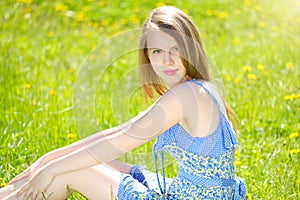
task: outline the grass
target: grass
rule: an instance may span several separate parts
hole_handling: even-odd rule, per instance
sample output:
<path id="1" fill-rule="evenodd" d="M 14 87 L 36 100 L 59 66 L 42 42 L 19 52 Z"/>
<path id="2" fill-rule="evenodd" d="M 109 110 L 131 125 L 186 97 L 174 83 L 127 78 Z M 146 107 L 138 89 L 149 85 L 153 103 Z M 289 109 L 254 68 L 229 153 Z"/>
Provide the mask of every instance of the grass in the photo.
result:
<path id="1" fill-rule="evenodd" d="M 9 180 L 22 171 L 41 155 L 58 147 L 64 146 L 98 130 L 114 126 L 135 115 L 145 108 L 135 78 L 136 56 L 133 51 L 120 54 L 126 50 L 103 42 L 108 39 L 114 44 L 113 36 L 119 33 L 120 38 L 126 38 L 124 31 L 140 28 L 150 10 L 162 4 L 175 5 L 187 12 L 198 26 L 204 41 L 214 74 L 226 99 L 239 116 L 241 123 L 238 134 L 239 144 L 236 161 L 237 173 L 246 180 L 249 199 L 300 199 L 299 156 L 300 144 L 299 140 L 300 124 L 299 118 L 300 92 L 299 66 L 300 44 L 300 3 L 295 0 L 256 0 L 234 1 L 229 0 L 195 1 L 168 1 L 156 2 L 150 1 L 138 2 L 134 1 L 118 2 L 85 0 L 79 1 L 65 0 L 48 2 L 39 0 L 25 0 L 11 1 L 0 1 L 0 56 L 0 139 L 1 143 L 0 162 L 0 183 L 3 187 Z M 151 160 L 151 143 L 126 154 L 122 159 L 132 163 L 142 162 L 153 170 Z M 80 87 L 86 81 L 89 85 L 88 93 L 81 93 Z M 176 175 L 171 161 L 166 173 L 171 176 Z M 86 73 L 82 68 L 92 66 L 92 72 Z M 80 195 L 74 195 L 69 199 L 80 199 Z M 77 100 L 85 106 L 79 108 Z M 123 92 L 133 91 L 129 95 Z M 115 60 L 108 60 L 116 55 Z M 102 63 L 110 62 L 107 66 Z"/>

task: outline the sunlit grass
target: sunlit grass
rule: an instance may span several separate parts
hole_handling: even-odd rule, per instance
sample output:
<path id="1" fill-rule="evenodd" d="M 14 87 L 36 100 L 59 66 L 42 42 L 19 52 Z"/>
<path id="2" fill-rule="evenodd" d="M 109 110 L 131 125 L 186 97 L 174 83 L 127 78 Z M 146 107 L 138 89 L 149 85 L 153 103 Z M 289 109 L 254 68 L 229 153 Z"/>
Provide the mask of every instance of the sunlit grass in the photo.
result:
<path id="1" fill-rule="evenodd" d="M 201 32 L 213 72 L 226 99 L 238 114 L 241 124 L 238 132 L 239 146 L 235 162 L 238 175 L 244 178 L 247 185 L 249 199 L 299 199 L 300 195 L 299 161 L 300 149 L 299 135 L 300 129 L 299 115 L 300 93 L 299 67 L 300 43 L 300 3 L 295 0 L 286 0 L 204 1 L 163 1 L 159 2 L 147 1 L 140 2 L 136 1 L 74 1 L 64 0 L 51 2 L 45 1 L 17 0 L 19 1 L 1 1 L 0 6 L 0 56 L 0 85 L 0 134 L 1 147 L 0 168 L 0 187 L 4 186 L 12 178 L 23 170 L 41 155 L 55 148 L 69 144 L 81 138 L 74 120 L 74 87 L 83 62 L 93 64 L 92 58 L 88 56 L 95 48 L 101 53 L 96 63 L 108 56 L 113 48 L 101 49 L 96 48 L 98 44 L 120 32 L 141 27 L 150 10 L 159 5 L 170 4 L 178 6 L 192 17 Z M 120 79 L 124 80 L 124 93 L 131 87 L 135 88 L 136 77 L 130 72 L 131 79 L 124 78 L 124 73 L 136 68 L 135 53 L 128 53 L 113 61 L 97 84 L 95 103 L 91 110 L 96 112 L 99 129 L 104 129 L 113 126 L 139 113 L 145 106 L 138 90 L 133 90 L 131 94 L 113 94 L 119 97 L 123 97 L 127 100 L 121 104 L 112 104 L 113 90 Z M 121 159 L 133 163 L 142 162 L 152 170 L 151 155 L 151 143 L 135 150 L 133 154 L 127 154 Z M 171 176 L 176 175 L 171 160 L 165 173 Z M 69 199 L 80 199 L 78 194 Z"/>

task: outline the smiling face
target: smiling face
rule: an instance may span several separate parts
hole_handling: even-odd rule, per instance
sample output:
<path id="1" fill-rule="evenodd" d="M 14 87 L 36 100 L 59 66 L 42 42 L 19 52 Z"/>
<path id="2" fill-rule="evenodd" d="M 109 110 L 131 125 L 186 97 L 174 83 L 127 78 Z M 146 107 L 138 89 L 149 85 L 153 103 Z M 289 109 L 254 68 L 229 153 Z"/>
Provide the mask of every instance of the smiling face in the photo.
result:
<path id="1" fill-rule="evenodd" d="M 181 60 L 180 53 L 180 49 L 175 39 L 166 33 L 162 31 L 158 30 L 153 30 L 148 33 L 147 38 L 147 54 L 153 69 L 158 76 L 167 83 L 168 87 L 172 87 L 186 80 L 186 69 Z"/>

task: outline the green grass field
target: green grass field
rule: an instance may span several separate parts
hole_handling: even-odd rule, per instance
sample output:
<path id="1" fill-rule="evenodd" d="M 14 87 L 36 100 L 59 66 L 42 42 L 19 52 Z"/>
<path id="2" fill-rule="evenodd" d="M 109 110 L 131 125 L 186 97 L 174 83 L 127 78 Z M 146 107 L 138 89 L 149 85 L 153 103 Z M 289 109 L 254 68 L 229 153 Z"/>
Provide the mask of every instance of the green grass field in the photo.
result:
<path id="1" fill-rule="evenodd" d="M 1 143 L 0 160 L 0 183 L 2 188 L 12 178 L 25 169 L 39 157 L 50 150 L 69 144 L 96 131 L 117 125 L 135 115 L 146 107 L 135 82 L 136 55 L 133 51 L 121 54 L 124 50 L 118 51 L 119 46 L 103 44 L 118 34 L 122 39 L 127 37 L 123 32 L 140 28 L 151 10 L 160 5 L 175 5 L 189 14 L 197 25 L 202 35 L 214 75 L 228 102 L 236 112 L 241 122 L 238 133 L 239 146 L 236 155 L 236 166 L 238 175 L 244 178 L 247 186 L 249 199 L 300 199 L 300 111 L 300 0 L 259 0 L 161 1 L 126 1 L 66 0 L 51 1 L 33 0 L 0 1 L 0 139 Z M 120 158 L 131 163 L 143 163 L 150 168 L 154 168 L 149 158 L 153 144 L 149 143 Z M 90 89 L 86 97 L 79 89 L 85 80 L 90 84 L 85 87 Z M 175 175 L 174 164 L 170 162 L 166 172 L 170 177 Z M 83 70 L 90 65 L 94 71 L 87 73 Z M 76 194 L 69 199 L 84 199 Z M 103 69 L 104 62 L 112 61 Z"/>

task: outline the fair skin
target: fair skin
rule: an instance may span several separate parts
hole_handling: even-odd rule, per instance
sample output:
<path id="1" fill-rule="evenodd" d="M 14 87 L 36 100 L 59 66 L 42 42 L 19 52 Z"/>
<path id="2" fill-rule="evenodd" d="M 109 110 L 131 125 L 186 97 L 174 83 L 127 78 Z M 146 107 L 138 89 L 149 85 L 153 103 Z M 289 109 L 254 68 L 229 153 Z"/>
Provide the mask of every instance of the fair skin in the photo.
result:
<path id="1" fill-rule="evenodd" d="M 131 166 L 114 160 L 135 148 L 153 139 L 174 125 L 178 123 L 191 135 L 197 137 L 202 137 L 207 135 L 213 131 L 217 126 L 218 122 L 218 111 L 217 106 L 213 103 L 211 98 L 205 91 L 195 84 L 190 82 L 185 82 L 186 69 L 182 64 L 178 53 L 179 49 L 175 40 L 167 34 L 159 30 L 152 34 L 150 32 L 147 40 L 149 48 L 147 52 L 152 66 L 154 70 L 168 85 L 171 89 L 169 90 L 147 110 L 133 119 L 117 127 L 100 132 L 81 141 L 51 152 L 42 157 L 35 165 L 12 181 L 11 185 L 22 181 L 26 182 L 18 190 L 7 197 L 6 200 L 30 198 L 31 199 L 42 199 L 42 192 L 50 199 L 65 199 L 67 195 L 67 187 L 80 192 L 89 199 L 111 199 L 112 195 L 116 197 L 120 180 L 121 172 L 128 173 Z"/>

